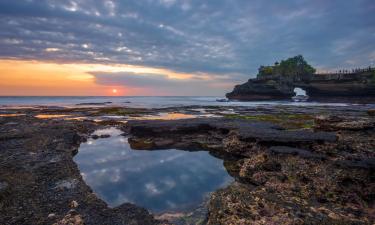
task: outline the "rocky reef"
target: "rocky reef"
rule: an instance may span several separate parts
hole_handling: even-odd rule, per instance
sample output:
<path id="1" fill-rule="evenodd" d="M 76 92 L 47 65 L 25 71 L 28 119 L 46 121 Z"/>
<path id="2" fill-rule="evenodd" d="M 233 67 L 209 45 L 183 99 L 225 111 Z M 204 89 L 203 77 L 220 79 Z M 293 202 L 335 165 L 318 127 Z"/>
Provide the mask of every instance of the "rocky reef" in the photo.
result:
<path id="1" fill-rule="evenodd" d="M 158 149 L 175 148 L 193 151 L 205 149 L 217 157 L 223 158 L 226 169 L 237 180 L 233 184 L 214 193 L 209 201 L 207 224 L 353 224 L 372 224 L 375 220 L 374 213 L 374 197 L 375 189 L 374 176 L 375 162 L 374 121 L 370 119 L 358 121 L 347 121 L 343 118 L 333 117 L 319 117 L 313 130 L 287 130 L 274 124 L 265 122 L 252 122 L 235 119 L 198 119 L 174 121 L 140 121 L 130 122 L 125 131 L 131 134 L 130 142 L 134 148 L 143 149 Z"/>
<path id="2" fill-rule="evenodd" d="M 105 202 L 98 198 L 83 180 L 79 170 L 73 159 L 81 142 L 85 141 L 89 134 L 102 125 L 97 123 L 86 121 L 74 121 L 41 119 L 25 116 L 0 118 L 0 224 L 48 224 L 65 225 L 72 224 L 76 225 L 91 224 L 161 224 L 146 209 L 127 203 L 115 208 L 109 208 Z"/>
<path id="3" fill-rule="evenodd" d="M 306 62 L 302 56 L 297 56 L 280 62 L 276 62 L 274 66 L 260 66 L 257 77 L 253 79 L 249 79 L 246 83 L 235 86 L 232 92 L 226 94 L 226 98 L 230 99 L 250 101 L 255 100 L 289 100 L 295 95 L 294 90 L 297 87 L 304 89 L 311 100 L 330 101 L 355 100 L 365 102 L 373 102 L 375 98 L 375 68 L 358 69 L 347 71 L 345 70 L 330 74 L 315 74 L 315 70 Z"/>
<path id="4" fill-rule="evenodd" d="M 36 118 L 33 113 L 48 113 L 52 109 L 19 109 L 5 113 L 19 113 L 20 116 L 0 117 L 0 224 L 172 224 L 193 224 L 195 223 L 166 221 L 164 217 L 156 217 L 145 209 L 129 203 L 125 203 L 115 208 L 111 208 L 93 192 L 83 179 L 78 168 L 72 159 L 78 150 L 78 146 L 89 137 L 98 138 L 91 134 L 96 129 L 115 125 L 126 134 L 133 149 L 157 150 L 174 148 L 189 151 L 207 151 L 212 155 L 223 160 L 226 170 L 236 180 L 228 186 L 213 193 L 207 203 L 208 214 L 199 223 L 212 225 L 229 224 L 374 224 L 375 162 L 375 120 L 372 109 L 358 107 L 351 110 L 341 109 L 337 107 L 329 108 L 331 115 L 320 112 L 328 108 L 317 109 L 289 107 L 279 108 L 254 109 L 239 107 L 233 111 L 241 115 L 232 114 L 218 118 L 200 118 L 177 120 L 130 120 L 125 123 L 121 121 L 68 120 L 55 117 L 43 119 Z M 53 113 L 76 114 L 99 114 L 98 109 L 88 109 L 53 109 Z M 131 112 L 133 110 L 123 108 L 120 113 Z M 224 113 L 224 108 L 218 108 L 217 113 Z"/>

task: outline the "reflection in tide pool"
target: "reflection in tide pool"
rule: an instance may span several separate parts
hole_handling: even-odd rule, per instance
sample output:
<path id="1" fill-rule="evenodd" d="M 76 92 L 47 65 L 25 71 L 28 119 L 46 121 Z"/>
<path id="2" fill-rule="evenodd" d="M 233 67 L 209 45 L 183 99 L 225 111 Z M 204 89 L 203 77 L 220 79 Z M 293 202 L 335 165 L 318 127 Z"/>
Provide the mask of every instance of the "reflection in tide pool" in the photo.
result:
<path id="1" fill-rule="evenodd" d="M 81 144 L 78 155 L 74 159 L 77 163 L 86 182 L 97 194 L 111 206 L 114 207 L 126 202 L 131 202 L 148 209 L 156 213 L 187 211 L 196 207 L 203 201 L 207 194 L 230 183 L 233 179 L 228 175 L 223 165 L 222 160 L 215 158 L 206 152 L 190 152 L 178 150 L 168 150 L 152 151 L 132 150 L 127 142 L 127 138 L 120 135 L 121 131 L 115 128 L 100 130 L 94 133 L 98 135 L 111 134 L 111 138 L 98 139 L 96 140 L 90 139 L 85 143 Z"/>
<path id="2" fill-rule="evenodd" d="M 66 117 L 70 115 L 55 114 L 39 114 L 34 117 L 41 119 L 46 119 L 59 118 Z"/>
<path id="3" fill-rule="evenodd" d="M 196 118 L 215 117 L 221 117 L 216 115 L 207 113 L 205 112 L 201 112 L 201 114 L 189 114 L 183 113 L 170 112 L 166 113 L 160 113 L 156 115 L 146 115 L 134 117 L 129 117 L 129 119 L 136 120 L 172 120 L 187 119 Z"/>
<path id="4" fill-rule="evenodd" d="M 173 120 L 184 119 L 195 118 L 198 116 L 196 115 L 187 114 L 181 113 L 160 113 L 157 115 L 149 115 L 138 118 L 135 119 L 159 120 L 157 119 L 167 120 Z"/>
<path id="5" fill-rule="evenodd" d="M 17 113 L 13 114 L 0 114 L 0 117 L 14 117 L 19 116 L 23 116 L 26 114 L 20 114 Z"/>

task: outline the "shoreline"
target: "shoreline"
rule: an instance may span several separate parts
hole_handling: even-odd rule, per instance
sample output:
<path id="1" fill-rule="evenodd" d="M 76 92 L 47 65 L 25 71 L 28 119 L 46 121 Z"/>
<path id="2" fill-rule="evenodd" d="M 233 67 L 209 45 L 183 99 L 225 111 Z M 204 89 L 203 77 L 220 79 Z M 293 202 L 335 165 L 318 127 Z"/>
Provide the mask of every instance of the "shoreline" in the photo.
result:
<path id="1" fill-rule="evenodd" d="M 371 113 L 371 106 L 353 107 L 308 106 L 303 107 L 287 106 L 260 106 L 255 108 L 228 106 L 199 106 L 146 109 L 115 107 L 93 108 L 73 108 L 1 109 L 2 113 L 13 113 L 26 114 L 20 116 L 0 117 L 1 176 L 0 185 L 1 210 L 0 223 L 5 224 L 31 223 L 36 224 L 66 224 L 71 221 L 81 224 L 166 224 L 170 222 L 156 219 L 144 209 L 131 204 L 124 204 L 116 208 L 108 208 L 104 202 L 96 196 L 83 180 L 72 157 L 77 153 L 80 143 L 85 142 L 94 130 L 101 128 L 115 126 L 130 136 L 130 143 L 134 149 L 138 148 L 152 150 L 171 148 L 186 150 L 205 150 L 217 157 L 224 159 L 224 164 L 229 174 L 237 180 L 226 188 L 215 191 L 209 200 L 206 217 L 203 224 L 253 223 L 273 223 L 282 222 L 286 224 L 319 223 L 347 223 L 372 224 L 375 220 L 373 216 L 374 206 L 371 195 L 375 190 L 375 181 L 371 178 L 375 168 L 375 146 L 374 139 L 375 120 Z M 147 116 L 158 115 L 171 113 L 196 116 L 197 118 L 166 120 L 147 120 Z M 69 117 L 82 119 L 65 119 L 66 116 L 58 117 L 35 118 L 39 115 L 65 115 Z M 208 113 L 209 117 L 198 117 Z"/>
<path id="2" fill-rule="evenodd" d="M 364 96 L 360 98 L 340 97 L 342 98 L 310 98 L 309 101 L 303 102 L 294 102 L 291 98 L 278 100 L 274 99 L 269 99 L 254 101 L 245 98 L 241 101 L 235 99 L 224 102 L 220 101 L 223 97 L 195 97 L 188 96 L 180 97 L 143 97 L 110 96 L 106 97 L 86 97 L 82 98 L 78 97 L 36 97 L 32 98 L 26 97 L 19 97 L 25 100 L 20 101 L 11 97 L 7 100 L 1 100 L 9 97 L 0 97 L 0 109 L 5 108 L 30 108 L 35 107 L 44 108 L 83 108 L 106 107 L 118 107 L 158 109 L 163 108 L 200 106 L 204 107 L 208 106 L 213 107 L 255 107 L 265 105 L 283 105 L 306 106 L 312 106 L 335 105 L 339 106 L 344 105 L 366 104 L 375 106 L 375 102 L 373 97 L 368 97 Z M 243 98 L 247 96 L 242 96 Z"/>

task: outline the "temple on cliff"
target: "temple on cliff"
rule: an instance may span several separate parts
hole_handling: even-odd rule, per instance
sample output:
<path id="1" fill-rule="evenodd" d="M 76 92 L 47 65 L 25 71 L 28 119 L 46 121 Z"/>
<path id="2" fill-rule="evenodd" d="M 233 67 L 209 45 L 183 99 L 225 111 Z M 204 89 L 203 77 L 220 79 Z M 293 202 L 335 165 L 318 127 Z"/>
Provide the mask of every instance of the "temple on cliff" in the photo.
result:
<path id="1" fill-rule="evenodd" d="M 258 71 L 257 77 L 253 79 L 249 79 L 246 83 L 235 86 L 232 92 L 226 94 L 227 99 L 232 99 L 249 101 L 256 100 L 290 100 L 294 93 L 294 89 L 298 87 L 306 91 L 307 95 L 309 95 L 311 100 L 322 100 L 355 99 L 362 100 L 366 99 L 375 103 L 375 68 L 370 67 L 361 69 L 342 70 L 332 73 L 316 73 L 316 70 L 306 62 L 302 56 L 295 56 L 279 63 L 277 62 L 272 66 L 261 66 Z"/>

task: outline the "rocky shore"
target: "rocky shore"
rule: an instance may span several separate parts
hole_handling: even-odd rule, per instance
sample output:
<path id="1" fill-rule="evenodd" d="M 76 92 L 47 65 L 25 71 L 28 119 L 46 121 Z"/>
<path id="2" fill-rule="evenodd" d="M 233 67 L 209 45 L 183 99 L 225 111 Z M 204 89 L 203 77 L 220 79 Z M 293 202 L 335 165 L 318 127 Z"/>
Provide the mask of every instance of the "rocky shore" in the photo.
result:
<path id="1" fill-rule="evenodd" d="M 374 211 L 375 176 L 375 119 L 371 109 L 364 107 L 351 108 L 319 107 L 291 107 L 254 108 L 238 107 L 229 109 L 224 107 L 205 107 L 206 111 L 220 117 L 210 118 L 197 118 L 178 120 L 155 120 L 115 119 L 99 120 L 92 116 L 115 115 L 138 116 L 158 112 L 196 113 L 193 107 L 147 110 L 120 108 L 53 109 L 49 108 L 27 109 L 4 109 L 2 113 L 17 115 L 0 117 L 0 224 L 173 224 L 178 222 L 157 219 L 145 209 L 128 203 L 115 208 L 109 208 L 85 183 L 73 158 L 79 147 L 96 129 L 111 126 L 115 126 L 123 130 L 133 149 L 146 149 L 150 150 L 175 148 L 188 151 L 207 150 L 214 156 L 224 160 L 224 165 L 230 175 L 235 178 L 235 182 L 213 193 L 208 201 L 207 214 L 203 224 L 371 224 L 375 222 Z M 67 119 L 56 117 L 41 119 L 35 116 L 42 114 L 75 115 L 76 119 Z"/>
<path id="2" fill-rule="evenodd" d="M 205 149 L 218 157 L 222 157 L 226 168 L 231 175 L 236 178 L 236 182 L 228 187 L 213 194 L 210 201 L 207 224 L 367 224 L 372 224 L 375 219 L 373 215 L 375 186 L 373 174 L 375 166 L 374 153 L 374 120 L 354 121 L 346 121 L 341 118 L 317 118 L 314 131 L 300 130 L 286 130 L 273 124 L 264 122 L 248 122 L 237 120 L 209 119 L 208 120 L 158 121 L 153 122 L 145 121 L 130 122 L 128 127 L 130 132 L 133 136 L 130 143 L 136 148 L 147 149 L 154 149 L 173 148 L 195 150 Z"/>
<path id="3" fill-rule="evenodd" d="M 0 118 L 0 220 L 0 224 L 159 224 L 146 210 L 130 204 L 125 204 L 117 208 L 111 209 L 91 191 L 89 187 L 83 181 L 77 166 L 73 161 L 73 156 L 77 153 L 78 145 L 87 138 L 89 134 L 102 125 L 93 122 L 83 121 L 47 120 L 24 116 Z"/>

